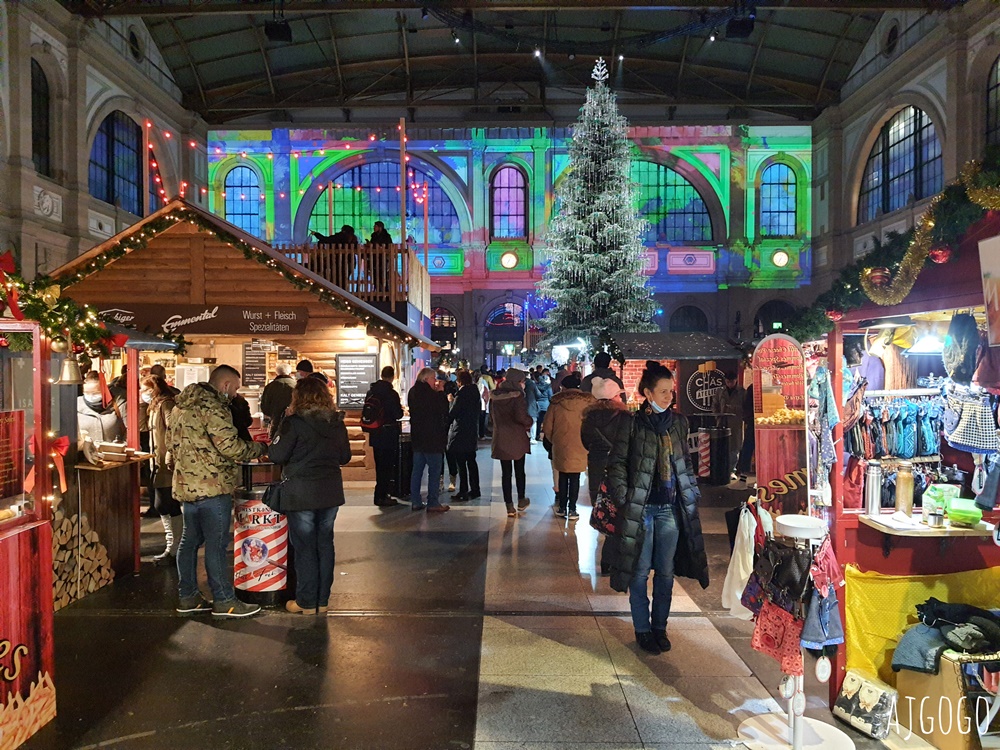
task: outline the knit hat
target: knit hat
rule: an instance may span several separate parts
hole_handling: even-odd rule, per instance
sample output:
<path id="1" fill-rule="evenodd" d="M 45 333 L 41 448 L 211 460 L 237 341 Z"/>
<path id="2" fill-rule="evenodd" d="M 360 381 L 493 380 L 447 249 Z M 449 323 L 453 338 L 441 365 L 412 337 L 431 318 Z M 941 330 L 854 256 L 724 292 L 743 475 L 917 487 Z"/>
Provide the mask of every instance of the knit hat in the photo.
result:
<path id="1" fill-rule="evenodd" d="M 505 376 L 506 382 L 516 385 L 518 385 L 525 381 L 527 373 L 522 370 L 511 368 L 506 371 Z"/>
<path id="2" fill-rule="evenodd" d="M 595 398 L 602 400 L 616 399 L 622 390 L 619 385 L 614 379 L 598 377 L 594 376 L 591 381 L 592 387 L 591 392 Z"/>
<path id="3" fill-rule="evenodd" d="M 314 371 L 312 363 L 308 360 L 301 360 L 296 366 L 296 371 L 303 372 L 311 373 Z"/>

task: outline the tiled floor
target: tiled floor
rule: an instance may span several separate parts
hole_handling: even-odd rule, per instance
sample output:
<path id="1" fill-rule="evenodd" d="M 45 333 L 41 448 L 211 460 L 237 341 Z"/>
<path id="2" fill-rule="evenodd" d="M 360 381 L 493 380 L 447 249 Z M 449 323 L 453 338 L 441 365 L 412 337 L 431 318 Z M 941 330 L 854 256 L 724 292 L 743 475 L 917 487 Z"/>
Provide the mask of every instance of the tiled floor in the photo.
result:
<path id="1" fill-rule="evenodd" d="M 749 649 L 751 626 L 720 613 L 719 595 L 729 555 L 723 511 L 739 502 L 741 491 L 706 489 L 702 515 L 714 583 L 705 591 L 692 581 L 677 581 L 669 630 L 673 651 L 655 658 L 636 648 L 625 595 L 613 592 L 594 566 L 600 540 L 586 522 L 588 510 L 581 501 L 582 520 L 570 523 L 551 515 L 551 473 L 543 455 L 528 458 L 530 508 L 522 518 L 508 520 L 500 497 L 498 472 L 484 449 L 478 455 L 486 497 L 437 516 L 411 512 L 407 506 L 383 510 L 373 507 L 367 485 L 351 483 L 336 525 L 336 578 L 328 618 L 302 618 L 274 610 L 253 620 L 227 623 L 174 616 L 175 572 L 144 564 L 141 576 L 122 581 L 59 613 L 56 619 L 59 719 L 29 743 L 27 748 L 299 748 L 451 750 L 634 750 L 654 748 L 710 748 L 738 746 L 736 730 L 743 719 L 780 708 L 773 698 L 779 676 L 775 663 Z M 823 686 L 810 685 L 810 714 L 830 722 Z M 159 541 L 152 520 L 143 539 L 151 554 Z M 858 747 L 875 746 L 854 734 Z"/>

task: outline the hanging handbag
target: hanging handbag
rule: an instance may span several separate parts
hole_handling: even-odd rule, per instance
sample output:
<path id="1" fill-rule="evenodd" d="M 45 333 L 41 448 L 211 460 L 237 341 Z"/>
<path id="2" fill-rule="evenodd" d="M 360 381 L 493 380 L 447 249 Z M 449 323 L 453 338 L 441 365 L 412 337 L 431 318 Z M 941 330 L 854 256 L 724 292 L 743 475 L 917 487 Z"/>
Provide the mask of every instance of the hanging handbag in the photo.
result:
<path id="1" fill-rule="evenodd" d="M 766 557 L 770 563 L 772 571 L 770 580 L 776 587 L 785 591 L 795 600 L 801 600 L 805 594 L 809 581 L 812 558 L 810 550 L 802 549 L 772 538 L 767 544 L 762 556 Z"/>
<path id="2" fill-rule="evenodd" d="M 262 502 L 272 510 L 278 513 L 283 513 L 281 498 L 281 487 L 288 480 L 283 477 L 280 481 L 268 484 L 264 491 L 262 498 Z"/>
<path id="3" fill-rule="evenodd" d="M 867 464 L 865 460 L 851 454 L 847 461 L 844 476 L 844 496 L 843 505 L 845 509 L 859 509 L 863 507 L 864 482 Z"/>
<path id="4" fill-rule="evenodd" d="M 765 588 L 758 574 L 755 571 L 751 573 L 740 599 L 742 605 L 753 613 L 755 616 L 759 614 L 766 600 L 766 595 Z"/>
<path id="5" fill-rule="evenodd" d="M 609 536 L 617 535 L 619 528 L 619 510 L 617 506 L 607 493 L 606 486 L 602 483 L 596 497 L 590 516 L 590 525 L 600 533 Z"/>
<path id="6" fill-rule="evenodd" d="M 770 601 L 765 601 L 758 616 L 751 640 L 751 648 L 768 655 L 780 662 L 782 672 L 795 676 L 803 676 L 804 668 L 800 644 L 803 621 Z"/>
<path id="7" fill-rule="evenodd" d="M 987 398 L 978 398 L 968 400 L 963 404 L 960 419 L 955 429 L 946 436 L 949 444 L 955 449 L 972 453 L 995 453 L 1000 451 L 1000 440 L 997 436 L 997 426 Z"/>
<path id="8" fill-rule="evenodd" d="M 898 697 L 898 692 L 875 678 L 865 676 L 853 670 L 849 670 L 845 676 L 840 693 L 834 703 L 832 711 L 837 718 L 873 738 L 882 740 L 888 736 Z"/>

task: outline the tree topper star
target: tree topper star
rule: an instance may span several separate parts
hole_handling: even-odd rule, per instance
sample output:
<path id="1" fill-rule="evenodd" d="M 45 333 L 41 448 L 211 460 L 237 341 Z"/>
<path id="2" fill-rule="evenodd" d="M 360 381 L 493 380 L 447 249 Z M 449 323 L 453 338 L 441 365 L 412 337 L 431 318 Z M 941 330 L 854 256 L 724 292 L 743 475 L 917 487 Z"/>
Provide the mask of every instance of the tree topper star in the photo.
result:
<path id="1" fill-rule="evenodd" d="M 607 66 L 603 58 L 598 58 L 592 73 L 592 78 L 599 83 L 605 82 L 609 76 Z"/>

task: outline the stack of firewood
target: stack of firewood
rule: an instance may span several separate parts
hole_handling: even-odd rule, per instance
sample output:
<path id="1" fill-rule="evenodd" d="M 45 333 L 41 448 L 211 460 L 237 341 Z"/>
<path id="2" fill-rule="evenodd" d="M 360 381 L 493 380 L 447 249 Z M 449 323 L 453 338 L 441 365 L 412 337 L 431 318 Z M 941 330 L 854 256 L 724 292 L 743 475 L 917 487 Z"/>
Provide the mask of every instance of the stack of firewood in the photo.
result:
<path id="1" fill-rule="evenodd" d="M 53 510 L 53 587 L 54 607 L 56 611 L 111 582 L 115 577 L 106 547 L 100 543 L 98 535 L 91 528 L 86 514 L 66 515 L 60 502 Z"/>

